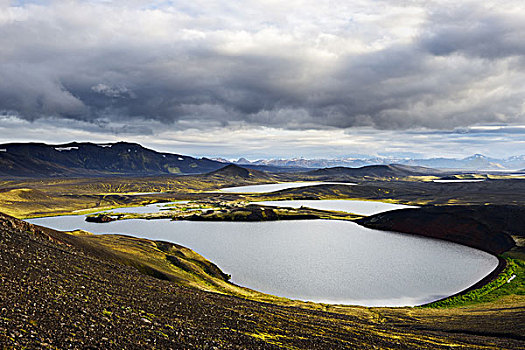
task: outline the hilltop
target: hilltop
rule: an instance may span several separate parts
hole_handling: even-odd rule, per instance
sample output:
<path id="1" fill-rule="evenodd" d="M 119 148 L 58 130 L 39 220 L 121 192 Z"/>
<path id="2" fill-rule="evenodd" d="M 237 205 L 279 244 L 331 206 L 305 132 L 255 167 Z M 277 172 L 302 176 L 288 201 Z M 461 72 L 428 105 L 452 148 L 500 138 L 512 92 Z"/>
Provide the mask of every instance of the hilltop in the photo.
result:
<path id="1" fill-rule="evenodd" d="M 260 171 L 246 168 L 238 166 L 234 164 L 231 164 L 219 169 L 206 174 L 207 177 L 211 177 L 219 179 L 233 179 L 237 178 L 246 179 L 267 179 L 269 180 L 273 178 L 270 174 Z"/>

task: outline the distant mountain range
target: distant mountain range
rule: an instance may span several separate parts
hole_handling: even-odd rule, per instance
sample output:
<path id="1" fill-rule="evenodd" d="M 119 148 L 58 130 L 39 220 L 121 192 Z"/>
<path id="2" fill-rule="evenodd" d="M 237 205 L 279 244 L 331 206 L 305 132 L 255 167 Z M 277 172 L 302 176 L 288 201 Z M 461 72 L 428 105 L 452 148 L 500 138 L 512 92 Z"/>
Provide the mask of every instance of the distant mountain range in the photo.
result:
<path id="1" fill-rule="evenodd" d="M 297 158 L 289 159 L 280 159 L 258 160 L 252 162 L 244 158 L 231 162 L 238 165 L 290 167 L 311 168 L 344 167 L 361 167 L 369 165 L 379 165 L 398 164 L 443 169 L 480 170 L 517 170 L 525 168 L 525 155 L 511 157 L 504 159 L 491 158 L 480 154 L 476 154 L 462 159 L 448 158 L 437 158 L 421 159 L 403 158 L 383 157 L 361 158 L 312 159 Z M 217 161 L 230 163 L 230 161 L 218 157 Z"/>
<path id="2" fill-rule="evenodd" d="M 332 175 L 357 177 L 361 176 L 384 177 L 396 177 L 423 174 L 440 174 L 439 169 L 452 168 L 466 170 L 504 170 L 525 168 L 525 156 L 513 157 L 503 160 L 493 159 L 478 155 L 462 159 L 435 158 L 431 159 L 403 159 L 381 158 L 357 159 L 348 158 L 331 160 L 325 159 L 308 160 L 304 159 L 276 160 L 262 160 L 251 162 L 243 158 L 233 163 L 223 159 L 215 160 L 204 158 L 196 158 L 185 155 L 157 152 L 135 143 L 120 142 L 100 144 L 76 143 L 53 145 L 38 143 L 20 143 L 0 144 L 0 177 L 7 178 L 30 177 L 34 178 L 49 177 L 129 176 L 199 174 L 212 172 L 231 164 L 239 165 L 250 170 L 240 170 L 235 167 L 225 168 L 239 177 L 256 175 L 263 171 L 278 173 L 287 172 L 304 172 L 315 170 L 315 175 Z"/>

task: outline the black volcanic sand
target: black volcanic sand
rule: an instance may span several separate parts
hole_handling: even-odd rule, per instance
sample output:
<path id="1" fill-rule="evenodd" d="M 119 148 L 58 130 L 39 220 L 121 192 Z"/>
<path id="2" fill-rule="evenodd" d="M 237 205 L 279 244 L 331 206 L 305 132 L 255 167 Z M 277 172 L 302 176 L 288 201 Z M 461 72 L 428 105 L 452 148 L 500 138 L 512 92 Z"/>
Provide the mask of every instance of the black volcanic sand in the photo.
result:
<path id="1" fill-rule="evenodd" d="M 464 348 L 469 349 L 479 348 L 516 349 L 524 348 L 525 305 L 514 307 L 447 310 L 341 308 L 339 313 L 308 310 L 304 308 L 278 306 L 182 287 L 141 274 L 133 268 L 120 266 L 98 257 L 87 255 L 63 243 L 62 238 L 65 234 L 31 225 L 0 214 L 0 347 L 6 349 L 39 348 L 66 349 L 121 349 L 125 348 L 190 349 L 198 348 L 213 349 L 233 348 L 246 349 L 278 348 L 327 349 L 351 348 L 368 349 Z"/>

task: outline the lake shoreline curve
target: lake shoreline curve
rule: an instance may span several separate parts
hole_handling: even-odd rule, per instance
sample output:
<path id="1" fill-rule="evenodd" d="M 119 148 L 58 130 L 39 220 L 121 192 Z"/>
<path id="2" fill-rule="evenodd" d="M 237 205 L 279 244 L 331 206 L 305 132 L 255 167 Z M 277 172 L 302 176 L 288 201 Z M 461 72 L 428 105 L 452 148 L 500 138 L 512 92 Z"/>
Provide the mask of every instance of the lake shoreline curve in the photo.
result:
<path id="1" fill-rule="evenodd" d="M 465 294 L 473 290 L 481 288 L 495 280 L 507 265 L 505 259 L 496 256 L 498 259 L 498 265 L 487 275 L 480 280 L 469 287 L 454 294 L 429 303 L 420 305 L 418 306 L 423 306 L 456 296 Z M 428 234 L 422 234 L 415 232 L 404 232 L 390 228 L 386 230 L 388 231 L 406 233 L 412 234 L 416 236 L 429 237 L 449 241 L 473 248 L 482 250 L 494 256 L 494 252 L 489 249 L 481 249 L 477 246 L 473 244 L 465 244 L 465 240 L 457 240 L 449 239 L 438 236 L 432 236 Z M 415 210 L 417 211 L 421 208 L 416 208 L 414 209 L 402 209 L 386 212 L 355 220 L 351 220 L 362 226 L 370 228 L 384 230 L 382 227 L 378 228 L 377 224 L 383 221 L 374 220 L 375 226 L 377 227 L 370 227 L 365 220 L 375 217 L 385 218 L 385 214 L 396 212 L 403 212 L 409 210 Z M 203 218 L 188 218 L 185 220 L 199 220 L 203 220 Z M 265 221 L 270 218 L 266 217 L 266 220 L 253 220 L 256 221 Z M 209 220 L 204 219 L 204 221 L 208 221 Z M 160 219 L 159 217 L 154 219 Z M 391 222 L 389 219 L 387 222 Z M 216 221 L 212 219 L 211 221 Z"/>

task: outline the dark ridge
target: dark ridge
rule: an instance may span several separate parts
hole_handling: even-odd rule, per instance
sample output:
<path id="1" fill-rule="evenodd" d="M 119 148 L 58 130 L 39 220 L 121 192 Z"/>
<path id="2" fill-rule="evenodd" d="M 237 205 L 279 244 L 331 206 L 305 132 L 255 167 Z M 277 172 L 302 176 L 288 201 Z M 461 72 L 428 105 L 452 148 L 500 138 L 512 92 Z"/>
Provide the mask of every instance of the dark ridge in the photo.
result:
<path id="1" fill-rule="evenodd" d="M 424 175 L 441 174 L 442 171 L 435 169 L 416 166 L 412 166 L 395 164 L 389 165 L 371 165 L 358 168 L 336 167 L 320 169 L 307 172 L 306 174 L 318 176 L 322 175 L 326 176 L 343 175 L 353 177 L 363 177 L 386 178 L 394 178 L 419 175 Z"/>
<path id="2" fill-rule="evenodd" d="M 385 212 L 356 220 L 360 224 L 369 228 L 414 234 L 446 240 L 479 249 L 494 254 L 500 254 L 511 249 L 516 245 L 511 235 L 525 235 L 523 231 L 525 224 L 525 207 L 514 205 L 477 205 L 475 206 L 430 206 L 412 209 L 403 209 Z"/>
<path id="3" fill-rule="evenodd" d="M 199 159 L 183 155 L 157 152 L 135 143 L 120 142 L 107 144 L 79 143 L 73 143 L 54 145 L 49 145 L 41 143 L 13 143 L 0 145 L 0 149 L 6 150 L 0 153 L 0 177 L 14 178 L 19 177 L 30 177 L 34 178 L 53 177 L 113 176 L 118 175 L 132 176 L 139 175 L 185 174 L 204 173 L 222 168 L 225 164 L 205 158 Z"/>
<path id="4" fill-rule="evenodd" d="M 247 169 L 234 164 L 230 164 L 219 169 L 206 174 L 206 176 L 214 177 L 227 178 L 240 178 L 247 179 L 252 178 L 267 179 L 272 177 L 264 172 L 256 170 L 251 169 Z"/>
<path id="5" fill-rule="evenodd" d="M 208 175 L 212 176 L 217 175 L 236 177 L 248 178 L 251 175 L 249 170 L 233 164 L 229 164 L 217 170 L 210 172 Z"/>

